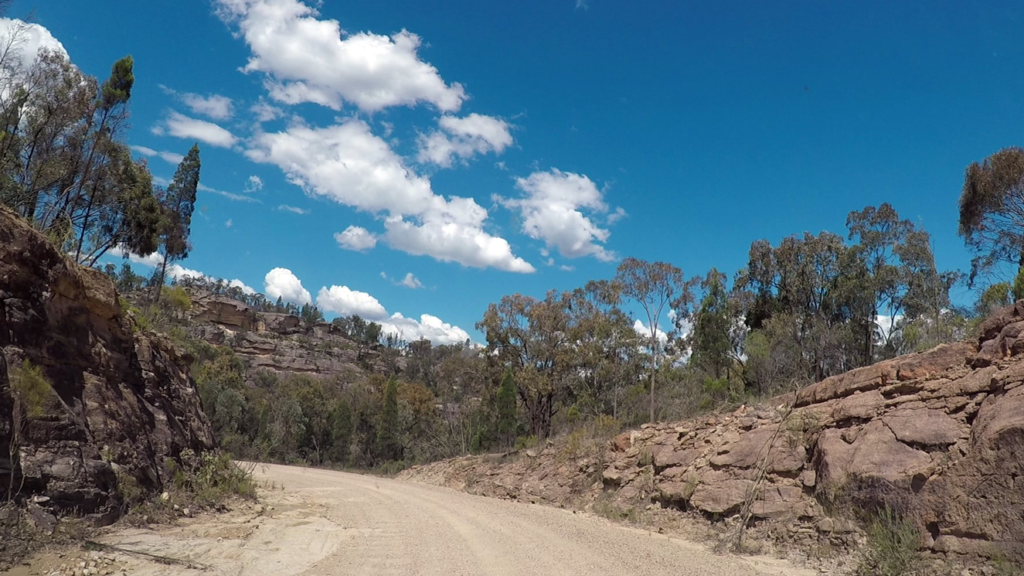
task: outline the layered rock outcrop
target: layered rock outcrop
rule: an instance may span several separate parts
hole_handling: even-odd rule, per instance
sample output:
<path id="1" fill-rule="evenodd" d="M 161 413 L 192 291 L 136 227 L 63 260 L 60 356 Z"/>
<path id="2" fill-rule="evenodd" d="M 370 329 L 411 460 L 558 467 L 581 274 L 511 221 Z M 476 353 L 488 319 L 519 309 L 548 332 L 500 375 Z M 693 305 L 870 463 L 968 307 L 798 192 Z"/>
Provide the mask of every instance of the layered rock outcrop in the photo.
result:
<path id="1" fill-rule="evenodd" d="M 309 327 L 304 326 L 300 318 L 291 314 L 259 312 L 231 298 L 200 293 L 192 295 L 192 310 L 190 314 L 190 330 L 192 335 L 213 344 L 227 346 L 246 364 L 246 380 L 252 384 L 263 370 L 283 377 L 291 374 L 303 374 L 325 379 L 340 378 L 354 381 L 367 372 L 382 372 L 386 369 L 382 362 L 378 346 L 361 345 L 345 336 L 337 326 L 322 322 Z M 401 365 L 405 360 L 396 356 L 393 360 Z"/>
<path id="2" fill-rule="evenodd" d="M 851 544 L 855 512 L 888 506 L 917 522 L 922 534 L 922 549 L 936 554 L 1000 557 L 1024 561 L 1024 356 L 1024 304 L 1022 300 L 983 323 L 978 341 L 944 345 L 924 353 L 908 355 L 833 377 L 759 407 L 672 424 L 647 425 L 614 438 L 600 454 L 574 459 L 554 445 L 501 459 L 471 457 L 415 468 L 405 473 L 408 478 L 456 487 L 491 496 L 562 505 L 579 505 L 610 496 L 624 505 L 659 503 L 664 507 L 699 512 L 712 521 L 742 514 L 763 525 L 778 524 L 777 534 L 804 534 Z"/>
<path id="3" fill-rule="evenodd" d="M 136 333 L 132 321 L 123 314 L 112 282 L 102 273 L 72 263 L 45 238 L 8 210 L 0 208 L 0 447 L 0 484 L 5 495 L 10 487 L 22 497 L 29 496 L 53 513 L 72 511 L 92 515 L 101 522 L 116 518 L 120 502 L 117 484 L 132 483 L 135 489 L 157 490 L 170 480 L 166 460 L 176 458 L 185 449 L 200 451 L 213 447 L 213 435 L 186 367 L 188 363 L 173 346 L 157 335 Z M 14 410 L 16 384 L 37 369 L 46 383 L 34 399 L 37 410 Z"/>

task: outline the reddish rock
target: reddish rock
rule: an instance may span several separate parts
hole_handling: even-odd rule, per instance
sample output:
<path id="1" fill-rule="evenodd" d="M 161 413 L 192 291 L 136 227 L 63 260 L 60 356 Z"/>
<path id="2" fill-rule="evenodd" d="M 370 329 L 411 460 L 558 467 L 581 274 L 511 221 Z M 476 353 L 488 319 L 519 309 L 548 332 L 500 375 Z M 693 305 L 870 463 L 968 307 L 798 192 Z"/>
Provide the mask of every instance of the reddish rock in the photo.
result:
<path id="1" fill-rule="evenodd" d="M 887 401 L 877 389 L 866 392 L 859 392 L 839 400 L 835 404 L 832 414 L 832 419 L 838 422 L 851 419 L 867 420 L 876 417 L 880 410 L 886 406 Z"/>
<path id="2" fill-rule="evenodd" d="M 689 481 L 657 482 L 657 489 L 660 499 L 664 502 L 676 505 L 681 506 L 688 502 L 693 494 L 697 484 L 695 480 Z"/>
<path id="3" fill-rule="evenodd" d="M 656 469 L 664 469 L 676 467 L 688 467 L 694 460 L 700 456 L 702 451 L 697 449 L 676 449 L 672 446 L 667 446 L 654 454 L 654 465 Z"/>
<path id="4" fill-rule="evenodd" d="M 714 456 L 710 461 L 713 466 L 722 467 L 749 468 L 766 461 L 768 470 L 774 472 L 790 472 L 800 470 L 806 461 L 806 451 L 802 444 L 802 439 L 795 439 L 787 429 L 774 426 L 763 426 L 747 433 L 735 444 L 728 446 L 728 451 Z"/>
<path id="5" fill-rule="evenodd" d="M 896 364 L 892 361 L 886 361 L 874 365 L 856 369 L 824 380 L 800 390 L 796 396 L 796 403 L 797 407 L 844 397 L 859 391 L 873 390 L 892 382 L 896 381 Z"/>
<path id="6" fill-rule="evenodd" d="M 944 344 L 924 353 L 909 355 L 898 360 L 897 378 L 902 381 L 937 377 L 949 369 L 961 367 L 965 364 L 965 358 L 975 351 L 974 345 L 966 342 Z"/>
<path id="7" fill-rule="evenodd" d="M 881 419 L 892 431 L 898 440 L 905 443 L 932 446 L 954 444 L 967 428 L 942 411 L 922 409 L 920 410 L 901 410 L 886 415 Z"/>
<path id="8" fill-rule="evenodd" d="M 875 420 L 865 426 L 852 444 L 848 444 L 842 439 L 840 430 L 832 429 L 823 431 L 817 443 L 817 487 L 842 487 L 850 477 L 863 478 L 880 478 L 895 484 L 908 484 L 914 475 L 923 471 L 931 464 L 931 458 L 928 454 L 899 442 L 893 432 L 883 422 Z"/>
<path id="9" fill-rule="evenodd" d="M 755 517 L 764 518 L 779 518 L 792 515 L 805 500 L 803 492 L 800 488 L 792 486 L 770 484 L 763 488 L 761 496 L 751 505 L 751 511 Z"/>
<path id="10" fill-rule="evenodd" d="M 983 404 L 977 415 L 972 432 L 968 454 L 941 476 L 931 479 L 924 487 L 919 508 L 923 522 L 933 522 L 940 533 L 952 537 L 970 533 L 976 539 L 998 542 L 1024 542 L 1024 419 L 1024 387 L 1019 387 L 1001 396 L 991 396 Z M 1015 559 L 1024 560 L 1024 555 L 1018 555 Z"/>
<path id="11" fill-rule="evenodd" d="M 610 442 L 611 449 L 615 452 L 624 452 L 632 447 L 631 432 L 627 431 L 616 436 Z"/>
<path id="12" fill-rule="evenodd" d="M 692 506 L 702 511 L 715 514 L 729 514 L 737 512 L 750 494 L 754 486 L 753 482 L 749 480 L 732 478 L 728 474 L 718 473 L 711 473 L 702 477 L 693 491 L 689 501 Z"/>

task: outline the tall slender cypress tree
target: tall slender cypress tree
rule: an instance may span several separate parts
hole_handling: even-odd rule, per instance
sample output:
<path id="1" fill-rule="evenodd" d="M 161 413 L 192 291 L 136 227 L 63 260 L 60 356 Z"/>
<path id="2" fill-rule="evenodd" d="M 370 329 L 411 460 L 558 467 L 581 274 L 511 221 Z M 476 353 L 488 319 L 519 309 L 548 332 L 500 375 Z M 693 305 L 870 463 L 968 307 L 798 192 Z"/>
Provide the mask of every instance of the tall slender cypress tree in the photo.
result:
<path id="1" fill-rule="evenodd" d="M 159 281 L 155 289 L 154 300 L 159 300 L 169 262 L 187 258 L 191 246 L 189 241 L 191 220 L 194 208 L 200 176 L 201 164 L 199 146 L 195 143 L 179 165 L 173 178 L 162 198 L 162 203 L 165 215 L 161 237 L 164 250 L 164 257 L 160 272 Z"/>

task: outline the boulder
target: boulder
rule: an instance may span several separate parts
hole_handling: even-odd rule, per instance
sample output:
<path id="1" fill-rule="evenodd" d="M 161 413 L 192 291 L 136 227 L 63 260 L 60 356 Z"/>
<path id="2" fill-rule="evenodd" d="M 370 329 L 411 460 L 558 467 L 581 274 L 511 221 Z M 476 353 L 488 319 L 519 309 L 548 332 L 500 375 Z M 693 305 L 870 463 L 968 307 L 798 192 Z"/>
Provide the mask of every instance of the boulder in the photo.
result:
<path id="1" fill-rule="evenodd" d="M 722 473 L 712 472 L 701 477 L 690 498 L 690 504 L 697 509 L 712 514 L 727 515 L 737 512 L 752 492 L 755 483 L 745 479 L 738 479 Z"/>
<path id="2" fill-rule="evenodd" d="M 300 331 L 301 319 L 294 315 L 282 313 L 270 313 L 262 312 L 257 315 L 261 326 L 265 329 L 262 331 L 267 331 L 278 334 L 293 334 Z"/>
<path id="3" fill-rule="evenodd" d="M 940 345 L 930 351 L 906 356 L 899 359 L 897 367 L 897 379 L 901 381 L 914 380 L 937 377 L 948 370 L 964 366 L 966 357 L 974 352 L 974 346 L 966 341 Z"/>
<path id="4" fill-rule="evenodd" d="M 945 473 L 929 480 L 923 488 L 920 501 L 917 508 L 923 523 L 932 525 L 939 535 L 954 537 L 969 535 L 974 539 L 996 542 L 1024 542 L 1024 418 L 1024 387 L 1019 387 L 999 396 L 990 396 L 981 406 L 972 429 L 968 453 Z M 1018 555 L 1017 560 L 1024 560 L 1024 555 Z"/>
<path id="5" fill-rule="evenodd" d="M 203 295 L 193 299 L 193 311 L 192 322 L 210 322 L 238 330 L 248 330 L 252 328 L 254 314 L 250 307 L 241 302 L 228 297 L 213 295 Z"/>
<path id="6" fill-rule="evenodd" d="M 737 442 L 726 447 L 727 451 L 712 457 L 709 463 L 718 467 L 750 468 L 765 462 L 768 470 L 772 472 L 792 472 L 800 470 L 806 461 L 806 452 L 801 439 L 794 438 L 789 431 L 775 426 L 762 426 L 743 435 Z"/>
<path id="7" fill-rule="evenodd" d="M 842 437 L 842 431 L 835 429 L 829 429 L 822 432 L 816 446 L 816 472 L 818 489 L 841 488 L 849 479 L 878 478 L 894 484 L 910 484 L 911 479 L 928 468 L 932 460 L 928 453 L 910 447 L 898 441 L 892 430 L 881 421 L 875 419 L 864 427 L 853 442 L 848 444 Z"/>
<path id="8" fill-rule="evenodd" d="M 885 415 L 882 420 L 890 429 L 898 440 L 904 443 L 930 446 L 954 444 L 966 431 L 967 427 L 944 412 L 939 410 L 917 409 L 915 410 L 899 410 Z"/>
<path id="9" fill-rule="evenodd" d="M 663 470 L 676 467 L 687 467 L 697 458 L 701 455 L 702 451 L 697 449 L 678 449 L 672 446 L 666 446 L 654 454 L 654 459 L 653 463 L 656 470 Z"/>

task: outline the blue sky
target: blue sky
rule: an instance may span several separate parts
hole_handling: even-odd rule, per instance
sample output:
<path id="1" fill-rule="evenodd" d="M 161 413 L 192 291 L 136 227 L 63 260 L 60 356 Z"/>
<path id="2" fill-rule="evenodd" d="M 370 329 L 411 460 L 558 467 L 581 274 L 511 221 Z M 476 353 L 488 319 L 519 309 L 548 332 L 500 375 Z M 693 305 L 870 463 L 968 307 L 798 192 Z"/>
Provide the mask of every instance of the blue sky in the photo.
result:
<path id="1" fill-rule="evenodd" d="M 611 276 L 621 256 L 672 261 L 689 275 L 703 275 L 712 265 L 731 274 L 744 265 L 751 241 L 825 229 L 843 234 L 847 212 L 886 201 L 931 232 L 940 269 L 967 269 L 970 258 L 956 234 L 957 202 L 966 164 L 1024 140 L 1024 6 L 1018 2 L 789 2 L 784 6 L 760 2 L 612 2 L 608 0 L 551 0 L 508 3 L 458 1 L 214 0 L 110 3 L 111 10 L 97 10 L 93 1 L 16 0 L 9 16 L 33 16 L 77 65 L 103 79 L 116 59 L 131 53 L 137 66 L 129 140 L 159 178 L 173 175 L 173 160 L 198 140 L 203 153 L 202 185 L 192 229 L 194 249 L 183 267 L 304 300 L 295 280 L 330 314 L 360 312 L 400 328 L 406 338 L 425 335 L 441 343 L 470 334 L 488 304 L 513 291 L 537 296 Z"/>

